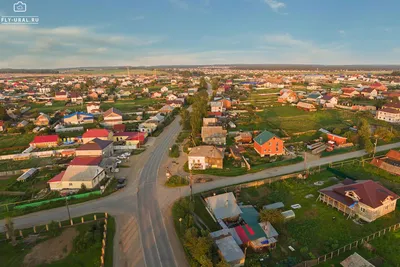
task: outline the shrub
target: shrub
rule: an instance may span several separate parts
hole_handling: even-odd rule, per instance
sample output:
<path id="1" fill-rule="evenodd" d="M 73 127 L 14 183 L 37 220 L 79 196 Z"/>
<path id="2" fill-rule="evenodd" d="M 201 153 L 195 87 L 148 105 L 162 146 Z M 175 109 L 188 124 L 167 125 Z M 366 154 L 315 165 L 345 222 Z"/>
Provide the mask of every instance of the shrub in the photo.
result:
<path id="1" fill-rule="evenodd" d="M 179 147 L 179 146 L 175 144 L 170 148 L 169 155 L 170 157 L 174 158 L 178 158 L 180 156 Z"/>
<path id="2" fill-rule="evenodd" d="M 182 186 L 189 185 L 189 181 L 186 178 L 175 175 L 171 177 L 166 181 L 165 185 L 171 187 L 177 187 Z"/>

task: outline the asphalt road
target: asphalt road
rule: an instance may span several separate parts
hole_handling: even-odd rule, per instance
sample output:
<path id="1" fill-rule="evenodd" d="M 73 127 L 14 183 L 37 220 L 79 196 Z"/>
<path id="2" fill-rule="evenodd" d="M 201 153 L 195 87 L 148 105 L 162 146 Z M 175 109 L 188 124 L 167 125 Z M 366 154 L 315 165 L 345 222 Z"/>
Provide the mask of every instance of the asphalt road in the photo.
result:
<path id="1" fill-rule="evenodd" d="M 121 266 L 170 267 L 187 265 L 185 258 L 171 222 L 170 214 L 165 211 L 170 209 L 173 202 L 182 196 L 190 195 L 189 188 L 166 188 L 159 185 L 165 170 L 160 168 L 166 156 L 168 149 L 174 142 L 176 136 L 181 130 L 178 118 L 162 131 L 163 132 L 146 151 L 141 154 L 131 157 L 130 168 L 121 168 L 122 175 L 127 177 L 128 181 L 127 187 L 107 197 L 70 206 L 71 215 L 74 217 L 96 212 L 107 212 L 116 217 L 117 223 L 117 233 L 114 240 L 114 266 Z M 213 182 L 194 185 L 193 189 L 195 193 L 244 182 L 300 171 L 304 169 L 304 163 L 268 169 L 257 173 L 234 177 L 219 178 Z M 14 218 L 13 219 L 16 228 L 24 228 L 39 224 L 68 219 L 68 215 L 65 207 L 37 212 Z M 357 151 L 349 153 L 323 158 L 310 162 L 307 166 L 312 167 L 365 155 L 365 151 Z M 383 146 L 377 147 L 377 151 L 400 147 L 400 142 Z M 0 231 L 4 225 L 4 220 L 0 220 Z"/>

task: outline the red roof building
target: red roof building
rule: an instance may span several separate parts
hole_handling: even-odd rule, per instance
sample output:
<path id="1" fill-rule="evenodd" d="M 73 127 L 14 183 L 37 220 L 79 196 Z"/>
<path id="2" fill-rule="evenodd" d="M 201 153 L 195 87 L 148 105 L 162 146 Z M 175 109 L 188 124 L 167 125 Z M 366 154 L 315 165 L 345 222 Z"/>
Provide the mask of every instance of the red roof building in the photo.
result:
<path id="1" fill-rule="evenodd" d="M 101 156 L 95 157 L 86 157 L 80 156 L 82 157 L 77 156 L 79 157 L 75 157 L 69 164 L 71 166 L 99 166 L 102 160 L 102 158 Z"/>
<path id="2" fill-rule="evenodd" d="M 46 147 L 54 147 L 58 146 L 59 140 L 60 140 L 58 135 L 45 135 L 41 136 L 35 136 L 34 140 L 31 143 L 30 141 L 30 146 L 35 147 L 41 148 Z"/>
<path id="3" fill-rule="evenodd" d="M 379 91 L 386 91 L 389 89 L 386 86 L 378 82 L 376 82 L 372 84 L 371 83 L 370 87 Z"/>
<path id="4" fill-rule="evenodd" d="M 327 136 L 329 141 L 333 141 L 334 142 L 338 145 L 341 145 L 346 143 L 348 138 L 344 137 L 330 133 L 328 133 Z"/>
<path id="5" fill-rule="evenodd" d="M 112 140 L 113 133 L 110 131 L 106 129 L 88 129 L 82 136 L 83 143 L 87 143 L 96 138 L 98 138 L 102 140 Z"/>

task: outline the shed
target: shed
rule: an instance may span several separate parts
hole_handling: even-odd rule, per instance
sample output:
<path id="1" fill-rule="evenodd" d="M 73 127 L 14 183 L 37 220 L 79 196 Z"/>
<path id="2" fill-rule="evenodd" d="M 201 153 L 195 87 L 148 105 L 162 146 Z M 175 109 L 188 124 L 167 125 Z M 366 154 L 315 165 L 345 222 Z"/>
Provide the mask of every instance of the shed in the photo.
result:
<path id="1" fill-rule="evenodd" d="M 228 264 L 235 266 L 243 266 L 245 259 L 245 255 L 232 236 L 228 236 L 215 240 L 215 244 L 216 244 L 218 248 L 220 253 Z"/>
<path id="2" fill-rule="evenodd" d="M 236 199 L 232 192 L 228 192 L 228 193 L 221 194 L 209 197 L 205 199 L 207 205 L 211 210 L 214 214 L 217 219 L 227 219 L 234 218 L 240 215 L 242 212 L 236 202 Z"/>
<path id="3" fill-rule="evenodd" d="M 284 208 L 284 206 L 283 202 L 277 202 L 275 203 L 263 206 L 263 209 L 270 210 Z"/>
<path id="4" fill-rule="evenodd" d="M 293 210 L 289 210 L 285 211 L 281 213 L 284 217 L 285 220 L 289 220 L 290 219 L 295 218 L 295 214 Z"/>
<path id="5" fill-rule="evenodd" d="M 374 267 L 374 265 L 369 262 L 357 253 L 355 251 L 355 253 L 351 255 L 341 262 L 340 265 L 344 267 Z"/>
<path id="6" fill-rule="evenodd" d="M 21 181 L 24 182 L 35 174 L 38 170 L 37 168 L 32 168 L 30 169 L 17 178 L 17 181 Z"/>

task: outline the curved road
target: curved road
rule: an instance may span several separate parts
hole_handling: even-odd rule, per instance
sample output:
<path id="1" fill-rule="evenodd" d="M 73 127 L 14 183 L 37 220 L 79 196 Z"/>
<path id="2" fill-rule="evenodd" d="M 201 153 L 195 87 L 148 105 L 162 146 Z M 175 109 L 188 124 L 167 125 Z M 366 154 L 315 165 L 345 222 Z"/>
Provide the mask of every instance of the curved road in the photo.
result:
<path id="1" fill-rule="evenodd" d="M 165 176 L 164 169 L 160 169 L 165 161 L 168 149 L 174 142 L 177 135 L 181 129 L 178 118 L 167 127 L 159 137 L 149 139 L 149 147 L 141 154 L 132 156 L 130 160 L 130 168 L 121 168 L 122 175 L 127 177 L 128 181 L 127 187 L 107 197 L 70 206 L 71 216 L 79 216 L 96 212 L 107 212 L 116 217 L 117 225 L 117 231 L 114 241 L 114 266 L 127 266 L 164 267 L 187 266 L 186 260 L 174 230 L 170 213 L 170 206 L 180 197 L 190 195 L 189 187 L 172 189 L 161 186 Z M 234 177 L 221 177 L 213 182 L 201 184 L 195 184 L 193 188 L 195 193 L 219 187 L 296 172 L 304 169 L 303 163 L 297 164 L 268 169 L 257 173 Z M 56 221 L 69 219 L 65 207 L 37 212 L 14 218 L 15 228 L 23 228 L 46 223 L 52 220 Z M 365 155 L 365 151 L 357 151 L 349 153 L 323 158 L 310 162 L 308 166 L 311 167 L 333 162 Z M 377 147 L 377 151 L 400 147 L 400 142 L 383 146 Z M 4 225 L 4 220 L 0 220 L 0 231 Z"/>

